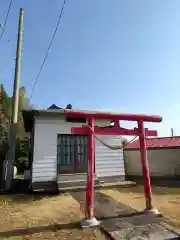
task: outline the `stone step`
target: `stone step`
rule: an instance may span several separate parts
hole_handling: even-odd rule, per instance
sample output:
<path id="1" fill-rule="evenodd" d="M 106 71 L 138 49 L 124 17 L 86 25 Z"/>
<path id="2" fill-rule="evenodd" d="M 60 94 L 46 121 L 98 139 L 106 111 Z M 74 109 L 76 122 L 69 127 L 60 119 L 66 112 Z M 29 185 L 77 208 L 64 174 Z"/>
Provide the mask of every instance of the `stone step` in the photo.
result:
<path id="1" fill-rule="evenodd" d="M 77 186 L 80 187 L 78 186 L 84 187 L 86 185 L 87 179 L 87 178 L 86 174 L 62 174 L 58 176 L 58 185 L 60 188 L 63 187 L 67 188 L 68 187 L 73 187 Z M 95 175 L 95 183 L 98 183 L 98 179 Z"/>
<path id="2" fill-rule="evenodd" d="M 63 188 L 76 187 L 85 187 L 86 185 L 87 179 L 87 175 L 88 174 L 84 173 L 76 174 L 60 174 L 58 177 L 58 184 L 59 188 Z M 114 176 L 98 177 L 96 173 L 95 176 L 95 185 L 102 184 L 115 183 L 115 184 L 119 182 L 123 182 L 125 181 L 125 177 L 123 176 Z"/>
<path id="3" fill-rule="evenodd" d="M 127 181 L 118 181 L 120 182 L 115 182 L 103 183 L 95 182 L 95 189 L 111 187 L 120 187 L 122 188 L 134 185 L 136 184 L 135 182 Z M 60 184 L 58 182 L 58 187 L 59 191 L 63 191 L 80 190 L 84 190 L 86 188 L 85 184 L 75 184 L 77 185 L 72 184 L 70 185 L 69 183 L 69 186 L 65 184 L 66 185 Z"/>
<path id="4" fill-rule="evenodd" d="M 60 182 L 67 181 L 74 181 L 78 180 L 79 181 L 85 181 L 86 179 L 86 174 L 60 174 L 58 177 L 58 181 L 62 181 Z"/>
<path id="5" fill-rule="evenodd" d="M 77 173 L 73 174 L 60 174 L 58 177 L 58 181 L 75 181 L 77 180 L 82 181 L 86 181 L 87 177 L 87 174 L 85 173 L 79 174 L 81 173 L 76 174 Z M 95 173 L 95 178 L 98 179 L 96 175 Z"/>
<path id="6" fill-rule="evenodd" d="M 69 188 L 85 188 L 87 180 L 87 174 L 85 173 L 79 174 L 79 173 L 77 174 L 62 174 L 58 176 L 58 185 L 59 189 L 66 188 L 64 189 Z M 98 180 L 95 175 L 95 182 L 96 184 Z"/>

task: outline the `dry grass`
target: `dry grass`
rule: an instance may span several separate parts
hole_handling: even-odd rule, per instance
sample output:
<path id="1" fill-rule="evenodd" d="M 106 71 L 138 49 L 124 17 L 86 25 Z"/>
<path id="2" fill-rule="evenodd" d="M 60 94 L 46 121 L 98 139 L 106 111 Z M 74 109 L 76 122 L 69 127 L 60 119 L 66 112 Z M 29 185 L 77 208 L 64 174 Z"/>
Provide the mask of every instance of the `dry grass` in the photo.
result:
<path id="1" fill-rule="evenodd" d="M 59 239 L 63 240 L 67 239 L 72 240 L 80 239 L 87 240 L 95 239 L 102 240 L 108 239 L 99 230 L 89 229 L 81 230 L 78 226 L 79 221 L 83 218 L 83 214 L 80 210 L 79 203 L 69 194 L 47 197 L 35 195 L 26 195 L 0 196 L 0 238 L 19 240 L 32 239 Z M 164 188 L 160 187 L 158 188 L 153 188 L 153 200 L 154 206 L 158 209 L 168 218 L 173 222 L 175 226 L 180 227 L 180 189 Z M 101 192 L 135 209 L 140 210 L 144 209 L 144 205 L 143 186 L 134 186 L 136 187 L 131 187 L 119 189 L 107 189 L 101 190 Z"/>
<path id="2" fill-rule="evenodd" d="M 62 239 L 60 240 L 69 239 L 79 239 L 90 240 L 95 239 L 106 240 L 105 236 L 98 230 L 94 230 L 90 229 L 82 230 L 78 227 L 78 222 L 83 218 L 83 214 L 80 210 L 79 204 L 70 195 L 66 194 L 65 195 L 61 195 L 50 197 L 24 196 L 25 195 L 3 196 L 0 197 L 0 238 L 4 237 L 7 239 L 21 240 L 30 239 Z"/>
<path id="3" fill-rule="evenodd" d="M 155 187 L 152 189 L 153 195 L 153 206 L 159 210 L 163 215 L 173 223 L 176 227 L 180 227 L 180 189 L 176 188 Z M 142 186 L 133 186 L 135 187 L 123 188 L 125 189 L 120 189 L 102 190 L 101 192 L 107 195 L 120 202 L 130 206 L 131 207 L 137 210 L 143 210 L 145 207 L 144 194 L 143 192 L 144 190 Z"/>

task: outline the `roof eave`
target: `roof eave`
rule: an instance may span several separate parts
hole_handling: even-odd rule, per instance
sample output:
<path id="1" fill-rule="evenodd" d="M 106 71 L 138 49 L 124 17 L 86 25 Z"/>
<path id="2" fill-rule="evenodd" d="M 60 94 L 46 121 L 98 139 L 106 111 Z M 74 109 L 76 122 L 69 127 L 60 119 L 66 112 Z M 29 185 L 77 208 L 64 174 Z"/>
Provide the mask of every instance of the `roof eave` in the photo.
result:
<path id="1" fill-rule="evenodd" d="M 55 116 L 60 115 L 62 115 L 64 112 L 65 111 L 60 109 L 56 110 L 52 109 L 53 110 L 50 109 L 46 110 L 23 110 L 22 113 L 24 123 L 24 127 L 26 132 L 31 132 L 32 129 L 34 124 L 34 118 L 38 116 L 42 116 L 57 115 Z"/>

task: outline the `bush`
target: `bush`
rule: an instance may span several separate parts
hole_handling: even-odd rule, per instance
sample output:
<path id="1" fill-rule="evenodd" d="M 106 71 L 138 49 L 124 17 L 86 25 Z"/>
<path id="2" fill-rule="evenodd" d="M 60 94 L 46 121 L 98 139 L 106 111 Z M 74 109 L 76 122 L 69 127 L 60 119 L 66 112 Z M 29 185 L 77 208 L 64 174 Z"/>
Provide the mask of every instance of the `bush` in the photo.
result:
<path id="1" fill-rule="evenodd" d="M 24 170 L 28 169 L 28 158 L 26 157 L 22 157 L 18 159 L 17 158 L 16 165 L 18 173 L 24 173 Z"/>

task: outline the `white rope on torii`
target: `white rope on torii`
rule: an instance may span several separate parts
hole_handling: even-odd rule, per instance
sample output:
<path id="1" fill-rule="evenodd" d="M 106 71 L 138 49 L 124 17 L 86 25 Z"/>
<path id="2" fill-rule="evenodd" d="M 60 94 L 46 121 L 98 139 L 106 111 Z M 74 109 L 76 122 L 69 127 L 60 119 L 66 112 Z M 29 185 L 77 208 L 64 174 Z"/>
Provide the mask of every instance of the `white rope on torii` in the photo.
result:
<path id="1" fill-rule="evenodd" d="M 100 142 L 106 147 L 112 150 L 120 150 L 122 149 L 129 144 L 135 140 L 138 136 L 133 137 L 132 139 L 125 144 L 124 144 L 120 146 L 119 145 L 117 146 L 112 146 L 106 143 L 95 134 L 91 127 L 87 124 L 83 126 L 87 126 L 91 131 L 96 139 Z M 68 104 L 66 109 L 62 109 L 65 111 L 63 112 L 68 112 L 68 110 L 72 110 L 72 105 L 70 104 Z"/>
<path id="2" fill-rule="evenodd" d="M 138 136 L 133 137 L 133 139 L 132 139 L 125 144 L 120 146 L 119 145 L 115 146 L 112 146 L 106 143 L 96 135 L 92 129 L 89 125 L 84 125 L 86 126 L 90 129 L 96 139 L 100 142 L 106 147 L 112 150 L 121 150 L 122 149 L 129 144 L 135 140 Z"/>

